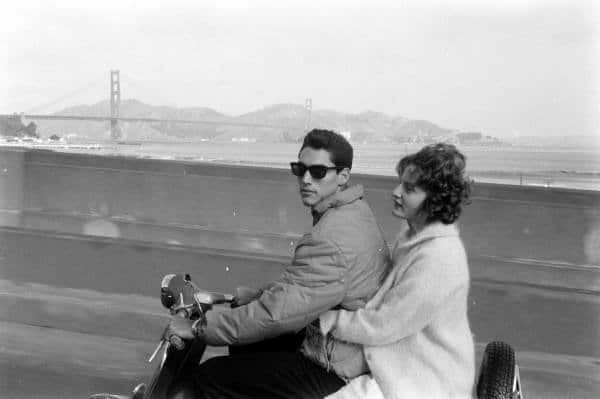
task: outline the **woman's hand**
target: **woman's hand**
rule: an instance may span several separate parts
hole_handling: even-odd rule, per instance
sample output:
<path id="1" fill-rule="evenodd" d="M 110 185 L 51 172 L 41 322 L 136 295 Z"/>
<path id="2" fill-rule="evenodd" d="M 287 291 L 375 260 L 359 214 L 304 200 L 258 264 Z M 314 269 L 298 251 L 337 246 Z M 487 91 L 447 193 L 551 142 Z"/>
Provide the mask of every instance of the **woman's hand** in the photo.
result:
<path id="1" fill-rule="evenodd" d="M 169 338 L 172 334 L 186 340 L 190 340 L 195 338 L 192 327 L 193 321 L 183 317 L 177 316 L 173 316 L 169 324 L 165 333 L 165 338 Z"/>
<path id="2" fill-rule="evenodd" d="M 320 328 L 322 335 L 326 335 L 334 329 L 335 323 L 337 319 L 338 311 L 327 311 L 319 317 Z"/>

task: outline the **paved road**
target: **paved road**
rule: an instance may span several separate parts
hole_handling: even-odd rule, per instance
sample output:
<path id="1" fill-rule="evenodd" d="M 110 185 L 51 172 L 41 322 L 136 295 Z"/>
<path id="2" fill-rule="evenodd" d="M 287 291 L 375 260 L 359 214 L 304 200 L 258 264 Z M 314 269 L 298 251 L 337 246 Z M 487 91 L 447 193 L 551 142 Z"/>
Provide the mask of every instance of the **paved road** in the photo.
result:
<path id="1" fill-rule="evenodd" d="M 117 240 L 104 240 L 60 235 L 22 232 L 11 230 L 0 230 L 0 278 L 17 284 L 38 283 L 55 289 L 54 296 L 61 296 L 69 288 L 85 289 L 105 295 L 125 295 L 133 293 L 154 299 L 158 293 L 158 285 L 164 274 L 173 272 L 190 273 L 203 287 L 227 291 L 239 285 L 256 285 L 277 277 L 281 271 L 283 261 L 275 259 L 223 254 L 223 251 L 199 251 Z M 541 289 L 529 286 L 474 280 L 469 301 L 470 318 L 477 341 L 484 342 L 499 338 L 506 340 L 521 350 L 568 354 L 600 358 L 600 295 L 580 290 Z M 499 264 L 495 266 L 490 259 L 485 265 L 471 264 L 472 269 L 496 268 L 516 276 L 526 265 Z M 14 315 L 2 317 L 4 309 L 0 308 L 0 320 L 14 320 Z M 589 279 L 600 279 L 600 273 L 584 274 Z M 551 269 L 548 275 L 562 272 Z"/>
<path id="2" fill-rule="evenodd" d="M 156 297 L 160 278 L 164 272 L 198 270 L 194 275 L 215 279 L 221 289 L 251 277 L 264 280 L 262 273 L 273 274 L 282 266 L 275 261 L 266 259 L 224 257 L 218 254 L 127 243 L 10 232 L 0 232 L 0 398 L 84 398 L 97 391 L 126 392 L 151 372 L 145 360 L 156 343 L 152 341 L 164 322 L 162 311 Z M 572 290 L 546 290 L 525 285 L 505 284 L 474 280 L 470 300 L 470 316 L 476 340 L 483 343 L 497 338 L 506 340 L 517 348 L 528 398 L 600 398 L 600 343 L 598 339 L 600 328 L 600 298 L 594 293 Z M 140 274 L 140 294 L 130 294 L 137 283 L 136 274 Z M 217 281 L 213 271 L 221 274 Z M 197 265 L 207 266 L 205 271 Z"/>
<path id="3" fill-rule="evenodd" d="M 150 364 L 146 361 L 158 342 L 143 341 L 81 333 L 0 321 L 0 398 L 85 398 L 94 393 L 103 392 L 128 393 L 139 381 L 147 381 L 156 365 L 156 361 Z M 225 353 L 223 348 L 212 348 L 207 353 L 207 357 Z"/>
<path id="4" fill-rule="evenodd" d="M 128 393 L 137 382 L 146 380 L 154 367 L 146 362 L 147 357 L 154 347 L 154 342 L 143 342 L 119 338 L 76 333 L 59 330 L 2 322 L 0 326 L 0 397 L 17 399 L 50 398 L 74 399 L 87 398 L 90 394 L 106 391 L 120 393 Z M 527 354 L 522 354 L 522 372 L 528 399 L 543 398 L 551 399 L 568 398 L 597 399 L 600 395 L 600 376 L 577 374 L 581 371 L 573 369 L 573 375 L 557 375 L 544 369 L 544 359 L 530 359 Z M 223 351 L 212 348 L 209 355 L 219 354 Z"/>

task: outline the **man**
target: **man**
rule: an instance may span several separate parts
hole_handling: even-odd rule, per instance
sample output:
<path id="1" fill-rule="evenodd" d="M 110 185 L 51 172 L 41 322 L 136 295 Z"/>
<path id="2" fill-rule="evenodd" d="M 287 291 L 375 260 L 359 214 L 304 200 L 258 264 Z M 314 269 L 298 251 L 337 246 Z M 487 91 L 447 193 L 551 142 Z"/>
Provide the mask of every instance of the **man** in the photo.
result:
<path id="1" fill-rule="evenodd" d="M 370 208 L 363 199 L 363 187 L 349 185 L 350 172 L 352 165 L 353 149 L 344 137 L 332 131 L 314 129 L 305 136 L 297 161 L 291 163 L 292 173 L 297 176 L 302 203 L 312 209 L 313 227 L 310 233 L 304 235 L 297 244 L 292 261 L 279 279 L 266 285 L 253 300 L 239 307 L 208 312 L 206 326 L 179 318 L 173 318 L 168 332 L 186 339 L 197 339 L 214 346 L 233 346 L 250 344 L 297 332 L 306 327 L 303 341 L 299 350 L 289 351 L 242 353 L 208 359 L 172 388 L 175 397 L 218 398 L 321 398 L 341 388 L 346 380 L 368 372 L 367 364 L 360 346 L 345 343 L 330 336 L 322 337 L 318 325 L 318 316 L 335 307 L 352 310 L 362 307 L 375 293 L 389 268 L 389 252 L 385 241 Z"/>

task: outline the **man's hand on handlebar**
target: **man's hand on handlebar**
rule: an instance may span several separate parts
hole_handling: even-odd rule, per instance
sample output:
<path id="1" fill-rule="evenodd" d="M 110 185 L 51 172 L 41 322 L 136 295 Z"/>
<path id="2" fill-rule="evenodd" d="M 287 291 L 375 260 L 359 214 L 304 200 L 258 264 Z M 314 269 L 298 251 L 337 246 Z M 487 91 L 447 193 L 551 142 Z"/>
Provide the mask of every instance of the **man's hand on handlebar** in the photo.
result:
<path id="1" fill-rule="evenodd" d="M 179 316 L 172 316 L 171 320 L 167 329 L 165 333 L 166 339 L 173 335 L 177 336 L 185 340 L 190 340 L 195 338 L 194 332 L 192 327 L 193 321 Z"/>

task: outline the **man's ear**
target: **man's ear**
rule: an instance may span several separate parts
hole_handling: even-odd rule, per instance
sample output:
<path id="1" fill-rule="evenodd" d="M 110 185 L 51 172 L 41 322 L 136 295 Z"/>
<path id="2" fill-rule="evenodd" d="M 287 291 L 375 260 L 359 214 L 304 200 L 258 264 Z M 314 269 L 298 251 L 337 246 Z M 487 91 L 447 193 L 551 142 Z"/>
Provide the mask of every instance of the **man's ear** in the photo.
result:
<path id="1" fill-rule="evenodd" d="M 337 173 L 337 185 L 340 186 L 344 186 L 348 183 L 350 176 L 350 170 L 349 168 L 345 168 L 343 169 Z"/>

